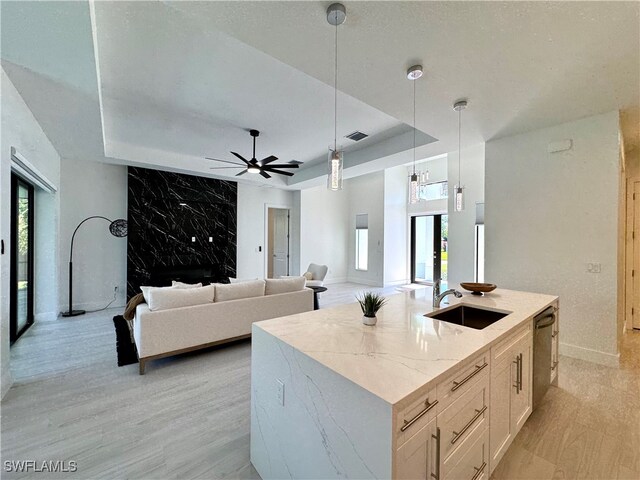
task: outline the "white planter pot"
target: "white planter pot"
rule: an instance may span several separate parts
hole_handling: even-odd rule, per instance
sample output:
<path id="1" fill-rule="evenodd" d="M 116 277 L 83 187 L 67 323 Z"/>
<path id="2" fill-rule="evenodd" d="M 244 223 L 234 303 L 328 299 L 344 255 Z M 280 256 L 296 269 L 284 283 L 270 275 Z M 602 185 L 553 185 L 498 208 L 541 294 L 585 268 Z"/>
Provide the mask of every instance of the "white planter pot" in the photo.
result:
<path id="1" fill-rule="evenodd" d="M 377 317 L 371 317 L 363 316 L 362 318 L 363 324 L 370 326 L 372 326 L 376 325 L 377 321 Z"/>

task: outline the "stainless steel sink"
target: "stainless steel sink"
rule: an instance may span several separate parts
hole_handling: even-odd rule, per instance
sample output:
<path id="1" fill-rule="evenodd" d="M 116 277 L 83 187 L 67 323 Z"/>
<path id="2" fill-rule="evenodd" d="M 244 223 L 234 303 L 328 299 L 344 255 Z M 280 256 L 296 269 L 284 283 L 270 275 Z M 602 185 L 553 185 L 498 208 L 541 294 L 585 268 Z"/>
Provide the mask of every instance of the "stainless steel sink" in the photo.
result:
<path id="1" fill-rule="evenodd" d="M 447 310 L 431 312 L 425 315 L 427 317 L 450 323 L 480 330 L 485 328 L 510 314 L 510 312 L 506 313 L 474 307 L 466 305 L 458 305 Z"/>

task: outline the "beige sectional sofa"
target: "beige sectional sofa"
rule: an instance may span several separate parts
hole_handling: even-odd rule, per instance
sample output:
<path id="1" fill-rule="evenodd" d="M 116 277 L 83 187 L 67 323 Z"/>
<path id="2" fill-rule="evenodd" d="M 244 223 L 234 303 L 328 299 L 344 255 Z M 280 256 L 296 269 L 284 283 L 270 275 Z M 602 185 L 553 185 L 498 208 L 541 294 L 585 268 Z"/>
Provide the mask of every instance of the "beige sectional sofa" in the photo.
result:
<path id="1" fill-rule="evenodd" d="M 138 305 L 133 323 L 133 332 L 139 359 L 140 374 L 144 374 L 146 361 L 208 347 L 220 343 L 250 337 L 252 322 L 290 315 L 313 310 L 313 290 L 304 287 L 304 279 L 301 283 L 288 279 L 269 279 L 228 285 L 215 285 L 214 298 L 202 304 L 170 308 L 174 297 L 191 294 L 166 291 L 152 290 L 146 303 Z M 155 301 L 154 292 L 158 298 L 162 295 L 162 301 Z M 203 296 L 194 292 L 191 296 Z M 167 295 L 173 296 L 167 302 Z"/>

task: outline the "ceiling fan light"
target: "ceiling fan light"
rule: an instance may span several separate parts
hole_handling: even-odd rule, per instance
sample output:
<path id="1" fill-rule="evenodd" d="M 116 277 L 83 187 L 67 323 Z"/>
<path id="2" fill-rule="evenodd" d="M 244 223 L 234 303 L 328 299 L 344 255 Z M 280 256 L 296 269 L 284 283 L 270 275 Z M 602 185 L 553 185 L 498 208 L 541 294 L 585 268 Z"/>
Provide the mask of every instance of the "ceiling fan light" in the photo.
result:
<path id="1" fill-rule="evenodd" d="M 260 173 L 260 171 L 261 171 L 259 167 L 252 165 L 247 168 L 247 172 L 257 174 L 255 173 Z"/>

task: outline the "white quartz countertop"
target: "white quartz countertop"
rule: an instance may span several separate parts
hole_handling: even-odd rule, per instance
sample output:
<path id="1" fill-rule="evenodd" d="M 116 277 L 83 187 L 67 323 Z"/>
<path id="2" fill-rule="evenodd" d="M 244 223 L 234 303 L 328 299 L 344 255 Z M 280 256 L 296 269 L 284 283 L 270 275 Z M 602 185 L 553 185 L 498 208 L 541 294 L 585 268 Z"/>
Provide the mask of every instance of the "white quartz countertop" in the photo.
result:
<path id="1" fill-rule="evenodd" d="M 419 290 L 388 295 L 388 302 L 378 313 L 378 324 L 372 327 L 362 324 L 362 313 L 357 303 L 258 322 L 253 324 L 389 403 L 396 404 L 412 393 L 430 383 L 435 383 L 460 362 L 498 341 L 531 317 L 542 311 L 558 298 L 554 296 L 499 289 L 482 297 L 465 293 L 461 300 L 448 295 L 449 306 L 443 305 L 441 310 L 460 303 L 513 313 L 480 331 L 423 316 L 435 310 L 432 306 L 432 288 L 424 288 Z"/>

